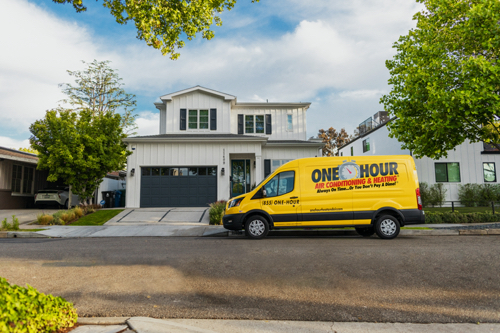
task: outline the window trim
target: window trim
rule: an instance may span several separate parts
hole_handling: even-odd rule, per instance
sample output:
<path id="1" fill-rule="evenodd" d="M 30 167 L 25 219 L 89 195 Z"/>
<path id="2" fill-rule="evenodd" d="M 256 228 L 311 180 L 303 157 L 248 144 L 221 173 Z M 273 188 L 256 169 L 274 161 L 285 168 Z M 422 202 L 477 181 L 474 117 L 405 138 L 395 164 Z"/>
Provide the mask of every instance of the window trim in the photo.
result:
<path id="1" fill-rule="evenodd" d="M 36 167 L 32 166 L 29 166 L 21 164 L 12 164 L 11 177 L 11 196 L 33 196 L 35 191 L 35 173 Z M 33 177 L 31 181 L 31 192 L 24 192 L 24 184 L 25 180 L 24 178 L 25 172 L 25 168 L 29 168 L 32 169 L 32 175 Z M 13 184 L 14 180 L 14 167 L 21 167 L 21 173 L 20 192 L 14 192 L 14 188 Z"/>
<path id="2" fill-rule="evenodd" d="M 460 163 L 458 162 L 436 162 L 434 163 L 435 179 L 436 183 L 461 183 L 461 176 Z M 452 181 L 454 182 L 449 181 L 448 166 L 448 164 L 452 164 L 454 163 L 458 164 L 459 180 L 457 181 Z M 442 165 L 442 164 L 446 165 L 445 172 L 446 170 L 446 181 L 439 181 L 437 180 L 436 167 L 437 164 Z"/>
<path id="3" fill-rule="evenodd" d="M 497 181 L 496 170 L 496 166 L 495 162 L 483 162 L 483 181 L 486 183 L 496 183 Z M 484 170 L 485 172 L 484 165 L 487 164 L 493 164 L 494 181 L 487 181 L 485 178 Z"/>
<path id="4" fill-rule="evenodd" d="M 266 129 L 266 121 L 265 114 L 244 114 L 243 123 L 244 130 L 244 134 L 246 134 L 265 135 Z M 262 122 L 263 126 L 262 128 L 262 132 L 257 133 L 257 122 L 256 118 L 257 116 L 261 116 L 262 118 Z M 252 117 L 252 120 L 253 132 L 247 132 L 246 119 L 248 117 Z"/>
<path id="5" fill-rule="evenodd" d="M 187 118 L 186 130 L 189 131 L 211 131 L 210 126 L 210 109 L 187 109 L 187 114 L 186 118 Z M 200 121 L 201 115 L 201 111 L 207 111 L 207 121 L 206 123 L 207 127 L 202 129 L 200 126 L 201 122 Z M 190 121 L 190 112 L 192 111 L 196 111 L 196 128 L 190 128 L 190 124 L 192 124 Z"/>

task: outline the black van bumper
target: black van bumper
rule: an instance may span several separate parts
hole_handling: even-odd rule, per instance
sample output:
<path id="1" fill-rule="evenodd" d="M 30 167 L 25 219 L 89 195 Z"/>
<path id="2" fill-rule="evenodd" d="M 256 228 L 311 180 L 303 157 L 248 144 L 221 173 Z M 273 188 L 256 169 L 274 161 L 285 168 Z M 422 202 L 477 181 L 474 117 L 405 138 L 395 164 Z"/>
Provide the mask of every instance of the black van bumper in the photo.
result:
<path id="1" fill-rule="evenodd" d="M 231 214 L 227 215 L 223 215 L 223 225 L 225 229 L 232 230 L 242 230 L 243 228 L 242 221 L 243 223 L 243 218 L 244 214 Z"/>
<path id="2" fill-rule="evenodd" d="M 407 210 L 401 210 L 402 215 L 403 213 L 404 219 L 404 223 L 405 225 L 412 224 L 424 224 L 425 222 L 425 214 L 423 210 L 413 209 L 409 209 Z"/>

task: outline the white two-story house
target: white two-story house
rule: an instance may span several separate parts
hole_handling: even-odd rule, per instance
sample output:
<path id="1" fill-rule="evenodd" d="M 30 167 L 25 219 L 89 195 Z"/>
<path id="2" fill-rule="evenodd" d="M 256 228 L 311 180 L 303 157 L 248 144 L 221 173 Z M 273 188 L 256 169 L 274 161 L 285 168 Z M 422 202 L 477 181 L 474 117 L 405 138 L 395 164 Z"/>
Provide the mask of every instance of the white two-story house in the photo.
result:
<path id="1" fill-rule="evenodd" d="M 219 200 L 224 200 L 250 191 L 275 169 L 288 161 L 299 158 L 321 156 L 321 149 L 323 145 L 320 141 L 306 140 L 306 113 L 311 103 L 238 103 L 236 96 L 197 86 L 192 88 L 160 96 L 161 103 L 155 103 L 156 108 L 160 111 L 159 135 L 131 137 L 124 140 L 132 154 L 128 158 L 127 191 L 126 206 L 130 208 L 147 207 L 200 207 Z"/>

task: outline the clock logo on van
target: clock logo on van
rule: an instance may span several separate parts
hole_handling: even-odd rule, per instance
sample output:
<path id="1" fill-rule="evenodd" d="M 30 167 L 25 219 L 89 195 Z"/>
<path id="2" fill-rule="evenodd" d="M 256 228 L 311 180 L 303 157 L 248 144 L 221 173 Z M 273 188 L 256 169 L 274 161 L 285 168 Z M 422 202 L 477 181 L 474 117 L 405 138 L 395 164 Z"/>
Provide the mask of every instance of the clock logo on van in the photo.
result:
<path id="1" fill-rule="evenodd" d="M 344 160 L 342 165 L 339 166 L 339 179 L 344 180 L 359 178 L 360 174 L 360 169 L 358 165 L 356 164 L 354 160 L 350 162 L 347 162 L 347 160 Z"/>

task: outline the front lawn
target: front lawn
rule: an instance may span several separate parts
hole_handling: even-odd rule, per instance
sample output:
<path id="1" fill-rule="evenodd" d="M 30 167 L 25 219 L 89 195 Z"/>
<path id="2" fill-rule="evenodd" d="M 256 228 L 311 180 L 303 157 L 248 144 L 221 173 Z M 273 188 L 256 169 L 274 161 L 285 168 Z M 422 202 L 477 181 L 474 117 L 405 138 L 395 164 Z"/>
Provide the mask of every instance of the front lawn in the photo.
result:
<path id="1" fill-rule="evenodd" d="M 114 210 L 99 210 L 95 212 L 80 218 L 76 221 L 70 224 L 72 226 L 95 226 L 102 225 L 123 211 L 125 209 L 116 209 Z"/>

